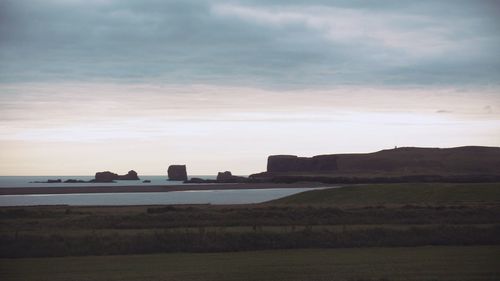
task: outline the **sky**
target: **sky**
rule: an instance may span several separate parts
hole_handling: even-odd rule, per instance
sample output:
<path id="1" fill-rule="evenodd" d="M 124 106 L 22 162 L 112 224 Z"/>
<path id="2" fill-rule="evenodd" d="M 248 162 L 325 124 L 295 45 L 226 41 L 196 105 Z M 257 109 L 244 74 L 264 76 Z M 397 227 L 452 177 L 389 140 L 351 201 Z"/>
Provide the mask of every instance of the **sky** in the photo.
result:
<path id="1" fill-rule="evenodd" d="M 110 170 L 122 174 L 133 168 L 141 175 L 164 175 L 170 164 L 186 164 L 190 175 L 209 175 L 228 170 L 243 175 L 265 171 L 267 156 L 275 154 L 310 156 L 321 154 L 372 152 L 397 146 L 448 147 L 471 145 L 500 146 L 500 1 L 475 0 L 409 1 L 314 0 L 310 1 L 242 1 L 78 0 L 0 0 L 0 175 L 92 175 L 98 171 Z"/>

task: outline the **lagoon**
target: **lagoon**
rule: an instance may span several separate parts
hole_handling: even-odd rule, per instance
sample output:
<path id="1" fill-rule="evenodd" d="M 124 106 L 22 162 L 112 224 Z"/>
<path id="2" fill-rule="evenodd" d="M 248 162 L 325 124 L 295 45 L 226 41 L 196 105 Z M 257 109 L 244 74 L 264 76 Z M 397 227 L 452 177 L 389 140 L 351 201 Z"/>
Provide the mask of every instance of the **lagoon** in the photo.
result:
<path id="1" fill-rule="evenodd" d="M 176 204 L 245 204 L 260 203 L 276 199 L 309 190 L 317 189 L 319 188 L 273 188 L 269 189 L 252 189 L 218 190 L 204 190 L 159 192 L 110 193 L 65 194 L 47 194 L 25 195 L 4 195 L 0 196 L 0 206 L 21 206 L 54 205 L 91 206 L 95 205 L 104 206 L 129 205 L 153 205 Z"/>

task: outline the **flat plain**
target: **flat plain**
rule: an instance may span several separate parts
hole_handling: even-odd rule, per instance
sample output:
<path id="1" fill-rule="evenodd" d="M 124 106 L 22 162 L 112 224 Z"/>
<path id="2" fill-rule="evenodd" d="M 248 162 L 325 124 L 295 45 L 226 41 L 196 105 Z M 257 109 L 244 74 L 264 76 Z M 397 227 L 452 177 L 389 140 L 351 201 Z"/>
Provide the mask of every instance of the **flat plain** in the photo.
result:
<path id="1" fill-rule="evenodd" d="M 310 191 L 262 204 L 238 205 L 115 206 L 111 207 L 45 206 L 0 208 L 0 275 L 2 280 L 290 280 L 459 280 L 500 280 L 500 183 L 486 184 L 393 184 L 352 186 L 334 189 Z"/>
<path id="2" fill-rule="evenodd" d="M 49 281 L 76 280 L 80 281 L 93 280 L 123 281 L 158 280 L 271 280 L 275 281 L 284 280 L 290 281 L 301 280 L 417 280 L 421 281 L 442 280 L 500 280 L 500 246 L 426 246 L 423 247 L 327 249 L 312 249 L 211 253 L 182 253 L 117 256 L 102 256 L 51 258 L 5 259 L 0 260 L 0 274 L 3 281 Z"/>

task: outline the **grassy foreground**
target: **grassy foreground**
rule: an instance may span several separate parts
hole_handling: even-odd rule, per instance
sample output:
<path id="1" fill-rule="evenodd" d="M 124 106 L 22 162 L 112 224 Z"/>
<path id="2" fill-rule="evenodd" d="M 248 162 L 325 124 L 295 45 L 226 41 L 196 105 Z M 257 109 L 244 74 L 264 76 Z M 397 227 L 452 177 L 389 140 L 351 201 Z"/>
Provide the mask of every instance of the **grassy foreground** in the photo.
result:
<path id="1" fill-rule="evenodd" d="M 300 280 L 453 280 L 500 280 L 500 246 L 472 246 L 464 247 L 442 246 L 427 246 L 426 247 L 396 248 L 313 249 L 220 253 L 183 253 L 144 255 L 84 257 L 56 258 L 0 259 L 0 275 L 4 281 L 15 280 L 30 281 L 41 280 L 110 280 L 188 280 L 285 280 L 289 281 Z"/>
<path id="2" fill-rule="evenodd" d="M 500 204 L 500 183 L 474 183 L 462 184 L 440 183 L 417 183 L 413 184 L 406 183 L 402 184 L 374 184 L 349 186 L 338 188 L 304 192 L 269 202 L 272 204 L 323 205 L 346 206 L 360 206 L 393 205 L 411 204 L 420 205 L 467 205 L 496 204 Z"/>
<path id="3" fill-rule="evenodd" d="M 263 204 L 224 206 L 199 205 L 195 206 L 119 206 L 107 207 L 45 206 L 0 208 L 0 280 L 200 280 L 343 280 L 347 281 L 412 280 L 428 281 L 445 280 L 500 280 L 500 184 L 412 184 L 366 185 L 307 192 Z"/>
<path id="4" fill-rule="evenodd" d="M 343 188 L 311 191 L 263 204 L 224 206 L 199 205 L 195 206 L 156 206 L 88 207 L 60 206 L 10 207 L 0 208 L 0 258 L 17 258 L 140 254 L 188 252 L 224 252 L 281 249 L 378 247 L 399 247 L 435 245 L 449 246 L 500 245 L 500 184 L 441 184 L 400 184 L 351 186 Z"/>

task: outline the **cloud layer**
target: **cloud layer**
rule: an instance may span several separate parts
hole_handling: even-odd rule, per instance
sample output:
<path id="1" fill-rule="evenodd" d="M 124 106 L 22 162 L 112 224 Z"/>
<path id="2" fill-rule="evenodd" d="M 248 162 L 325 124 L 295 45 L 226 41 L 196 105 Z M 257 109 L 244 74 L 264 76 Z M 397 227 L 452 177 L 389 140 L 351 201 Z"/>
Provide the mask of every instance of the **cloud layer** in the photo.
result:
<path id="1" fill-rule="evenodd" d="M 497 85 L 500 80 L 500 57 L 496 54 L 500 46 L 500 5 L 498 1 L 388 1 L 375 4 L 362 1 L 286 1 L 232 1 L 115 1 L 4 0 L 0 4 L 0 61 L 0 81 L 8 82 L 59 81 L 149 81 L 169 83 L 240 85 L 268 87 L 318 87 L 343 84 L 353 85 L 448 85 L 452 84 Z"/>
<path id="2" fill-rule="evenodd" d="M 404 0 L 369 1 L 353 0 L 272 1 L 256 0 L 223 1 L 195 0 L 0 0 L 0 174 L 89 174 L 106 169 L 121 171 L 137 168 L 141 174 L 163 174 L 170 163 L 187 163 L 192 174 L 211 174 L 228 169 L 243 174 L 265 170 L 265 158 L 271 154 L 294 154 L 307 155 L 348 152 L 368 152 L 397 146 L 421 146 L 500 145 L 500 55 L 500 2 L 483 0 L 408 1 Z"/>

